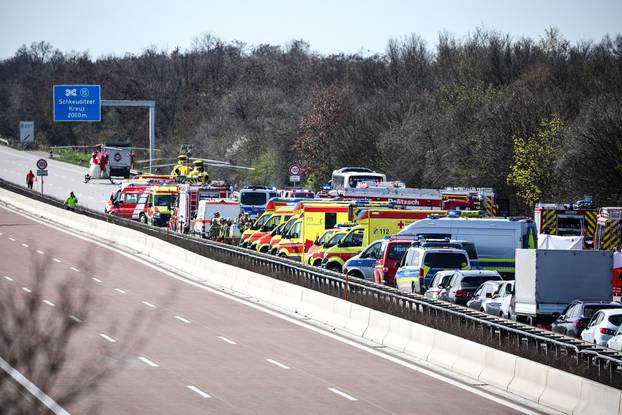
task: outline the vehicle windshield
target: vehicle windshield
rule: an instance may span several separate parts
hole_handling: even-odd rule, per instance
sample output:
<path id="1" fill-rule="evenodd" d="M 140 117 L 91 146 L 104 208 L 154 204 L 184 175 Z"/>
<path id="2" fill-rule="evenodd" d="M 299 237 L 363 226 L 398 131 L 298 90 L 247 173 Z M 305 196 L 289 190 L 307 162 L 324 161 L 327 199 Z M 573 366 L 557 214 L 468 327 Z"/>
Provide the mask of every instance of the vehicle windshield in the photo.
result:
<path id="1" fill-rule="evenodd" d="M 253 230 L 257 230 L 273 215 L 269 214 L 267 214 L 258 218 L 256 222 L 252 225 L 250 229 Z"/>
<path id="2" fill-rule="evenodd" d="M 271 234 L 273 236 L 282 234 L 281 233 L 281 231 L 284 227 L 286 223 L 287 222 L 282 222 L 273 230 Z"/>
<path id="3" fill-rule="evenodd" d="M 171 206 L 173 205 L 175 200 L 175 196 L 170 194 L 166 195 L 155 195 L 153 205 L 156 206 Z"/>
<path id="4" fill-rule="evenodd" d="M 264 206 L 267 202 L 267 198 L 268 194 L 263 192 L 243 192 L 241 195 L 240 203 L 243 205 L 260 206 Z"/>
<path id="5" fill-rule="evenodd" d="M 322 235 L 318 241 L 318 245 L 323 245 L 334 233 L 334 231 L 329 231 L 331 230 L 327 231 Z"/>
<path id="6" fill-rule="evenodd" d="M 281 216 L 276 215 L 272 215 L 261 227 L 261 231 L 267 232 L 272 230 L 277 226 L 280 221 Z"/>
<path id="7" fill-rule="evenodd" d="M 285 225 L 280 233 L 282 235 L 287 235 L 292 226 L 294 225 L 295 221 L 296 220 L 292 219 L 285 223 Z"/>
<path id="8" fill-rule="evenodd" d="M 482 284 L 487 281 L 494 280 L 501 280 L 501 276 L 465 276 L 461 282 L 462 287 L 467 288 L 477 288 Z"/>
<path id="9" fill-rule="evenodd" d="M 336 245 L 342 240 L 345 235 L 345 233 L 339 233 L 330 238 L 328 242 L 324 244 L 325 249 L 326 248 L 329 248 Z"/>
<path id="10" fill-rule="evenodd" d="M 453 252 L 432 252 L 426 254 L 424 258 L 424 265 L 433 268 L 452 268 L 459 269 L 463 267 L 467 266 L 468 263 L 465 255 L 461 253 Z"/>
<path id="11" fill-rule="evenodd" d="M 587 318 L 591 319 L 592 316 L 598 311 L 603 309 L 622 308 L 622 306 L 613 304 L 602 304 L 598 305 L 594 304 L 595 305 L 585 305 L 583 313 L 585 318 Z"/>
<path id="12" fill-rule="evenodd" d="M 410 246 L 410 242 L 406 242 L 408 243 L 394 243 L 389 245 L 389 249 L 387 255 L 388 259 L 400 261 Z"/>

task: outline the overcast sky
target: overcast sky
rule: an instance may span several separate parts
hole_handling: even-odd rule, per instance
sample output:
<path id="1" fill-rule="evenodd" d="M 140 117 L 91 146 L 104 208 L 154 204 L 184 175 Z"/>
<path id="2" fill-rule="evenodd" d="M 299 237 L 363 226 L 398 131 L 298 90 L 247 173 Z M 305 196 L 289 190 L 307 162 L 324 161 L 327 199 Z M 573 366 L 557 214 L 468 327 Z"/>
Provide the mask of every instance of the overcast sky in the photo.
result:
<path id="1" fill-rule="evenodd" d="M 169 50 L 175 47 L 189 48 L 194 38 L 205 33 L 211 33 L 226 41 L 239 40 L 251 45 L 264 43 L 283 45 L 294 39 L 303 39 L 309 42 L 312 50 L 323 54 L 346 53 L 362 53 L 366 55 L 383 52 L 389 38 L 400 38 L 414 33 L 421 36 L 433 48 L 440 32 L 445 31 L 460 37 L 482 27 L 510 34 L 515 39 L 525 36 L 537 38 L 543 35 L 546 28 L 555 27 L 570 41 L 589 40 L 599 41 L 606 34 L 614 35 L 622 32 L 622 0 L 426 0 L 332 0 L 287 1 L 277 0 L 219 0 L 101 0 L 96 2 L 88 0 L 0 0 L 0 60 L 12 56 L 21 45 L 43 40 L 63 51 L 89 51 L 92 57 L 113 54 L 138 53 L 152 45 Z"/>

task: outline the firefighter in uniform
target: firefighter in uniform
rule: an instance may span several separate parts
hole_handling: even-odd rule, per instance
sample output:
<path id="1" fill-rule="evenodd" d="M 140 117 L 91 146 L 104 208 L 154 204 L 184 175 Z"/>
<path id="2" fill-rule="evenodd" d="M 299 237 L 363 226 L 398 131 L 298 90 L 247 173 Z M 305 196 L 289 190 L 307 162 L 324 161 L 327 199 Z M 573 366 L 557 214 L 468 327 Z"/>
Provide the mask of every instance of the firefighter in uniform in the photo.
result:
<path id="1" fill-rule="evenodd" d="M 213 217 L 211 222 L 210 235 L 210 239 L 214 240 L 218 240 L 221 236 L 222 225 L 221 222 L 220 213 L 216 212 Z"/>
<path id="2" fill-rule="evenodd" d="M 193 163 L 193 169 L 189 172 L 188 176 L 191 177 L 193 182 L 200 183 L 209 183 L 209 177 L 207 173 L 204 168 L 204 162 L 201 160 L 195 160 Z"/>
<path id="3" fill-rule="evenodd" d="M 181 176 L 188 176 L 188 175 L 190 171 L 190 167 L 188 164 L 188 158 L 187 156 L 182 154 L 178 156 L 178 162 L 176 166 L 172 169 L 171 175 L 176 177 Z"/>

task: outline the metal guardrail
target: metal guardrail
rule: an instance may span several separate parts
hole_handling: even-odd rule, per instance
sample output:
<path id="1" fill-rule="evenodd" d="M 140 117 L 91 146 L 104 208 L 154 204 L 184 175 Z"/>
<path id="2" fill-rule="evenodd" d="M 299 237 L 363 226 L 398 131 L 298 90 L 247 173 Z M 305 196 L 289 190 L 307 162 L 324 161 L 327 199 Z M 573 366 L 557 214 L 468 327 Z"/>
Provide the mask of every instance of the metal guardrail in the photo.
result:
<path id="1" fill-rule="evenodd" d="M 618 388 L 622 390 L 622 353 L 538 328 L 485 314 L 468 308 L 426 298 L 420 295 L 404 293 L 393 288 L 378 285 L 371 282 L 266 254 L 251 251 L 247 249 L 179 234 L 160 228 L 78 207 L 76 213 L 143 232 L 211 259 L 255 272 L 317 291 L 408 320 L 519 356 Z M 49 196 L 45 196 L 0 179 L 0 187 L 25 196 L 62 208 L 62 201 Z"/>

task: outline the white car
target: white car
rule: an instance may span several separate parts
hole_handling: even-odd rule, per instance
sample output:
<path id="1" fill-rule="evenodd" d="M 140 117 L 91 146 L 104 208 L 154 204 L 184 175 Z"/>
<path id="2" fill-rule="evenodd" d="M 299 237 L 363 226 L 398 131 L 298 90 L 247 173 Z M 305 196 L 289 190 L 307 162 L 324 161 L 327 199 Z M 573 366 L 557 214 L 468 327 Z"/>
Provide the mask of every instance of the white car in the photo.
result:
<path id="1" fill-rule="evenodd" d="M 487 298 L 483 305 L 485 312 L 492 315 L 507 318 L 511 317 L 510 312 L 511 301 L 514 291 L 514 281 L 505 281 L 500 283 L 499 283 L 491 298 Z"/>
<path id="2" fill-rule="evenodd" d="M 615 350 L 622 351 L 622 324 L 618 329 L 616 333 L 613 337 L 609 339 L 607 343 L 607 347 L 608 347 Z"/>
<path id="3" fill-rule="evenodd" d="M 602 346 L 606 346 L 609 339 L 610 339 L 617 333 L 619 328 L 622 323 L 622 309 L 603 309 L 595 313 L 589 323 L 586 329 L 581 333 L 581 337 L 584 341 L 597 344 Z"/>

